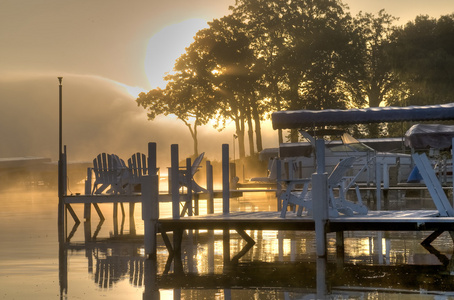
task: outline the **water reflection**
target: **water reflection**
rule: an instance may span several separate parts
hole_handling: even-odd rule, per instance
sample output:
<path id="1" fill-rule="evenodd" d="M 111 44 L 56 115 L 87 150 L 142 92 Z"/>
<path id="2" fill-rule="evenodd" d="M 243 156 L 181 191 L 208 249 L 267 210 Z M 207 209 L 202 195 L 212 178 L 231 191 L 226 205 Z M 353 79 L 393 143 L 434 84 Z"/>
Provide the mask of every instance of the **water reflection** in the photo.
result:
<path id="1" fill-rule="evenodd" d="M 254 230 L 245 232 L 255 241 L 253 247 L 236 231 L 230 231 L 229 245 L 225 247 L 224 232 L 220 230 L 212 231 L 184 231 L 180 265 L 175 265 L 169 259 L 169 254 L 163 240 L 159 237 L 157 260 L 146 260 L 144 254 L 142 230 L 136 230 L 135 220 L 129 220 L 129 230 L 125 230 L 125 214 L 121 219 L 105 225 L 101 219 L 92 233 L 91 223 L 84 222 L 84 226 L 73 225 L 65 242 L 61 242 L 59 247 L 60 289 L 62 297 L 66 297 L 71 283 L 69 274 L 73 273 L 68 262 L 75 252 L 83 252 L 87 263 L 85 272 L 89 274 L 94 285 L 112 295 L 116 293 L 117 286 L 126 281 L 131 286 L 141 290 L 142 299 L 244 299 L 374 299 L 387 298 L 412 299 L 454 299 L 453 245 L 449 234 L 445 233 L 430 246 L 423 247 L 420 243 L 430 232 L 345 232 L 343 249 L 338 248 L 335 234 L 328 234 L 328 257 L 324 259 L 316 258 L 315 243 L 315 234 L 311 232 L 269 231 Z M 251 196 L 233 201 L 234 209 L 252 211 L 274 207 L 273 198 Z M 110 226 L 109 235 L 99 236 L 104 226 Z M 83 228 L 83 239 L 78 241 L 79 231 Z M 404 205 L 390 200 L 389 205 Z M 230 259 L 226 259 L 226 248 Z M 241 254 L 241 260 L 234 259 Z"/>

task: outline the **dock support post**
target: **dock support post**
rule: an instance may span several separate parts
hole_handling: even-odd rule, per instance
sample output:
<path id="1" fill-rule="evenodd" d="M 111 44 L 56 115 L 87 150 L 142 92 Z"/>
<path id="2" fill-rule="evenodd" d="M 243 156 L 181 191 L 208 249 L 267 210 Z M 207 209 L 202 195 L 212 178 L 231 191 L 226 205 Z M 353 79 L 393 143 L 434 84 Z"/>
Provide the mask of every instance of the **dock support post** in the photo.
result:
<path id="1" fill-rule="evenodd" d="M 229 211 L 230 189 L 229 182 L 229 145 L 227 144 L 223 144 L 222 147 L 222 172 L 223 194 L 223 213 L 228 215 Z"/>
<path id="2" fill-rule="evenodd" d="M 328 218 L 328 196 L 327 194 L 328 188 L 327 184 L 328 174 L 326 173 L 321 174 L 315 173 L 312 176 L 312 184 L 313 206 L 313 215 L 315 224 L 316 242 L 316 252 L 318 257 L 325 257 L 327 253 L 326 240 L 326 225 Z"/>
<path id="3" fill-rule="evenodd" d="M 187 157 L 186 162 L 186 166 L 187 186 L 187 196 L 185 206 L 185 208 L 189 211 L 187 212 L 188 216 L 192 216 L 193 214 L 194 207 L 192 199 L 192 180 L 191 163 L 191 159 Z M 183 216 L 184 214 L 184 209 L 182 214 Z"/>
<path id="4" fill-rule="evenodd" d="M 206 171 L 207 189 L 208 193 L 207 206 L 207 213 L 209 214 L 213 214 L 214 212 L 214 197 L 213 178 L 213 168 L 210 161 L 206 161 Z"/>
<path id="5" fill-rule="evenodd" d="M 142 189 L 142 218 L 144 222 L 144 235 L 145 255 L 152 259 L 156 259 L 157 244 L 156 240 L 157 228 L 159 216 L 159 179 L 157 174 L 156 155 L 156 143 L 148 143 L 148 175 L 142 177 L 141 187 Z"/>
<path id="6" fill-rule="evenodd" d="M 315 224 L 316 242 L 316 252 L 318 257 L 326 257 L 327 252 L 326 239 L 326 226 L 328 218 L 328 175 L 325 171 L 325 147 L 323 139 L 316 139 L 316 147 L 317 173 L 312 174 L 312 184 L 313 206 L 313 215 Z"/>
<path id="7" fill-rule="evenodd" d="M 453 199 L 452 200 L 452 204 L 454 207 L 454 163 L 452 163 L 452 180 L 453 184 L 452 195 Z M 452 146 L 451 153 L 453 159 L 454 157 L 454 137 L 452 140 Z"/>
<path id="8" fill-rule="evenodd" d="M 375 180 L 376 182 L 376 208 L 377 210 L 381 210 L 381 187 L 382 177 L 381 170 L 381 166 L 380 162 L 376 162 L 375 170 L 376 176 Z"/>
<path id="9" fill-rule="evenodd" d="M 179 205 L 180 207 L 179 198 L 179 179 L 178 181 L 179 173 L 179 153 L 178 144 L 172 144 L 171 147 L 171 173 L 170 175 L 172 184 L 171 184 L 172 206 L 172 215 L 173 219 L 178 219 L 180 218 Z"/>
<path id="10" fill-rule="evenodd" d="M 281 211 L 282 209 L 282 204 L 280 200 L 280 196 L 282 193 L 282 163 L 280 159 L 276 159 L 276 169 L 277 175 L 276 179 L 277 183 L 276 189 L 277 205 L 277 211 Z"/>
<path id="11" fill-rule="evenodd" d="M 92 177 L 91 168 L 87 168 L 87 178 L 85 181 L 85 195 L 90 195 L 91 193 Z M 91 220 L 91 203 L 85 203 L 84 206 L 84 218 L 86 222 Z"/>

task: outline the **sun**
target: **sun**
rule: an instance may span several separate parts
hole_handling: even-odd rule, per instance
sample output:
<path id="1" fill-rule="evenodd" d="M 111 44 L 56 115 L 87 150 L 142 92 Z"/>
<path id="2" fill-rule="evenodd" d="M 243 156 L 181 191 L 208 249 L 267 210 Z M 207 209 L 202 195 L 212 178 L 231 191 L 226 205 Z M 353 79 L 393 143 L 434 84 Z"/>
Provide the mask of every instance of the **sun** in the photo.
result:
<path id="1" fill-rule="evenodd" d="M 145 72 L 151 87 L 153 89 L 158 87 L 165 88 L 165 82 L 163 78 L 167 72 L 171 72 L 175 63 L 176 59 L 184 53 L 186 48 L 193 42 L 193 38 L 198 30 L 209 27 L 206 20 L 192 18 L 194 19 L 188 19 L 179 23 L 175 23 L 164 28 L 153 36 L 148 43 L 145 61 Z"/>

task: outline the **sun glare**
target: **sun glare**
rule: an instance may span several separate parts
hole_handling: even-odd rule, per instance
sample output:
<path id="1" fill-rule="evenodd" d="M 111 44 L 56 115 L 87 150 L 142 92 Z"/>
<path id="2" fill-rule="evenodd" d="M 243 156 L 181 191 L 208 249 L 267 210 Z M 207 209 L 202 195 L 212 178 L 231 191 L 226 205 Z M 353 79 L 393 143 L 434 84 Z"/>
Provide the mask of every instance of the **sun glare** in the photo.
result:
<path id="1" fill-rule="evenodd" d="M 177 58 L 184 53 L 186 47 L 187 47 L 193 42 L 193 38 L 198 30 L 205 28 L 208 26 L 206 21 L 202 19 L 190 19 L 167 26 L 153 36 L 149 41 L 147 48 L 145 62 L 145 71 L 150 85 L 153 89 L 157 87 L 165 88 L 165 82 L 163 78 L 165 74 L 171 72 Z"/>

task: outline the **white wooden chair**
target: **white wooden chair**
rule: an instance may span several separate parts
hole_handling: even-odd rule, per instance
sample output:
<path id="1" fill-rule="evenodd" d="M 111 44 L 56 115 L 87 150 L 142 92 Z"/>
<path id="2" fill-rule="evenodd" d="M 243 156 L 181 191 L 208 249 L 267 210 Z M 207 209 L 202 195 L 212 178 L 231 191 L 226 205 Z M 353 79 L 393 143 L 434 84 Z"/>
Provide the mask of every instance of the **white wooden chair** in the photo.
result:
<path id="1" fill-rule="evenodd" d="M 184 187 L 188 188 L 190 185 L 193 192 L 198 193 L 202 192 L 206 192 L 207 190 L 195 182 L 194 177 L 195 173 L 197 172 L 202 161 L 205 153 L 203 152 L 195 159 L 190 169 L 190 174 L 188 174 L 188 172 L 185 167 L 185 169 L 179 170 L 179 183 L 180 187 L 184 186 Z"/>
<path id="2" fill-rule="evenodd" d="M 368 209 L 362 202 L 362 200 L 359 188 L 355 183 L 356 177 L 347 177 L 346 174 L 351 168 L 356 157 L 348 157 L 337 164 L 328 178 L 329 200 L 329 206 L 335 209 L 329 215 L 334 217 L 341 213 L 348 216 L 352 216 L 356 213 L 362 215 L 367 215 Z M 354 184 L 358 201 L 355 203 L 346 199 L 347 192 Z M 335 188 L 338 192 L 337 198 L 335 195 Z M 361 170 L 358 175 L 362 172 Z"/>
<path id="3" fill-rule="evenodd" d="M 266 182 L 275 183 L 277 179 L 277 174 L 276 159 L 274 158 L 270 159 L 269 158 L 268 165 L 267 169 L 268 171 L 268 176 L 266 177 L 254 177 L 249 180 L 252 182 Z"/>
<path id="4" fill-rule="evenodd" d="M 355 159 L 354 157 L 349 157 L 339 162 L 328 177 L 328 196 L 329 200 L 328 207 L 330 217 L 337 217 L 340 213 L 351 216 L 355 213 L 365 215 L 368 211 L 367 207 L 363 205 L 359 189 L 356 185 L 356 190 L 357 202 L 355 203 L 346 199 L 346 193 L 354 184 L 357 176 L 355 177 L 347 177 L 345 176 L 348 170 L 350 170 Z M 281 213 L 281 217 L 284 219 L 289 205 L 293 205 L 298 206 L 297 215 L 301 217 L 303 210 L 307 211 L 308 215 L 312 215 L 313 199 L 311 188 L 310 190 L 311 179 L 295 179 L 287 181 L 287 187 L 285 192 L 281 194 L 280 198 L 283 202 Z M 296 190 L 295 187 L 303 185 L 301 190 Z M 339 190 L 336 197 L 335 190 Z"/>
<path id="5" fill-rule="evenodd" d="M 129 178 L 129 186 L 130 192 L 141 192 L 141 183 L 142 177 L 148 175 L 147 159 L 146 155 L 142 153 L 137 152 L 132 155 L 128 160 Z"/>
<path id="6" fill-rule="evenodd" d="M 93 169 L 95 176 L 95 180 L 93 186 L 92 194 L 100 194 L 104 192 L 110 194 L 122 194 L 126 192 L 124 188 L 128 183 L 128 169 L 125 164 L 124 161 L 114 154 L 100 153 L 93 161 Z"/>

